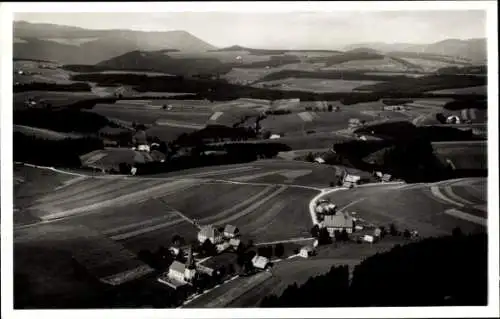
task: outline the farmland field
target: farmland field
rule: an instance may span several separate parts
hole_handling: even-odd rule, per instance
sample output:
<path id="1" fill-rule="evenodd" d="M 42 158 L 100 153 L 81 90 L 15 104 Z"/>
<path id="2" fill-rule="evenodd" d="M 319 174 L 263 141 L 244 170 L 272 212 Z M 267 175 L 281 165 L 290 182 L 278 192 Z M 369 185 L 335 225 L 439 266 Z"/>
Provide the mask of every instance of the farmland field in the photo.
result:
<path id="1" fill-rule="evenodd" d="M 484 231 L 483 225 L 471 222 L 445 213 L 448 209 L 457 208 L 457 206 L 435 195 L 433 188 L 422 184 L 408 185 L 385 185 L 355 188 L 350 190 L 338 191 L 327 196 L 339 207 L 350 205 L 348 211 L 354 211 L 360 217 L 370 223 L 387 228 L 390 223 L 394 223 L 399 229 L 417 229 L 422 236 L 437 236 L 450 234 L 453 228 L 458 226 L 465 232 L 473 232 Z M 468 207 L 459 207 L 469 213 Z M 452 182 L 442 182 L 441 185 L 445 186 Z M 482 203 L 479 199 L 478 204 Z"/>
<path id="2" fill-rule="evenodd" d="M 399 76 L 416 77 L 414 78 L 419 77 L 426 76 L 426 74 L 417 73 L 401 72 L 391 72 L 385 71 L 387 72 L 379 71 L 376 71 L 372 72 L 366 72 L 363 74 L 367 75 L 371 75 L 390 76 Z"/>
<path id="3" fill-rule="evenodd" d="M 30 136 L 34 136 L 38 138 L 53 140 L 60 140 L 68 138 L 78 138 L 82 136 L 74 133 L 62 133 L 46 129 L 39 128 L 20 125 L 13 124 L 13 128 L 14 132 L 18 132 Z"/>
<path id="4" fill-rule="evenodd" d="M 322 70 L 363 70 L 382 71 L 389 72 L 391 71 L 396 72 L 403 72 L 407 70 L 407 66 L 403 64 L 388 57 L 383 58 L 385 59 L 363 60 L 353 60 L 345 62 L 322 68 Z"/>
<path id="5" fill-rule="evenodd" d="M 436 91 L 432 91 L 429 93 L 442 94 L 471 94 L 486 95 L 487 93 L 487 86 L 476 86 L 474 87 L 460 88 L 441 90 Z"/>
<path id="6" fill-rule="evenodd" d="M 487 169 L 488 160 L 487 159 L 487 143 L 483 140 L 478 142 L 448 142 L 432 143 L 436 154 L 442 161 L 450 160 L 457 169 Z"/>
<path id="7" fill-rule="evenodd" d="M 354 106 L 345 108 L 339 112 L 318 112 L 312 111 L 299 113 L 295 113 L 283 115 L 270 115 L 260 123 L 264 130 L 269 130 L 274 133 L 285 132 L 285 133 L 298 132 L 305 132 L 309 130 L 318 130 L 330 132 L 347 129 L 348 125 L 349 119 L 353 118 L 357 118 L 360 120 L 370 121 L 378 118 L 378 116 L 364 114 L 361 110 Z M 315 147 L 307 147 L 310 148 L 317 148 Z"/>
<path id="8" fill-rule="evenodd" d="M 125 121 L 135 122 L 145 124 L 154 124 L 158 119 L 167 118 L 174 120 L 189 122 L 193 123 L 202 124 L 207 121 L 211 114 L 210 112 L 193 110 L 179 111 L 174 110 L 170 111 L 146 106 L 123 103 L 124 104 L 98 104 L 90 111 L 108 117 L 110 117 Z"/>
<path id="9" fill-rule="evenodd" d="M 421 58 L 400 58 L 410 63 L 420 66 L 424 71 L 425 72 L 434 72 L 441 68 L 452 66 L 457 66 L 457 63 L 455 63 L 451 61 L 447 62 L 443 61 L 430 60 Z M 462 64 L 458 64 L 459 66 Z"/>
<path id="10" fill-rule="evenodd" d="M 24 103 L 26 99 L 31 98 L 38 100 L 44 100 L 47 102 L 51 103 L 53 107 L 63 106 L 87 99 L 95 98 L 99 97 L 97 95 L 91 92 L 81 92 L 49 91 L 31 91 L 25 92 L 14 93 L 13 98 L 14 104 L 14 110 L 21 109 L 25 109 Z"/>
<path id="11" fill-rule="evenodd" d="M 357 81 L 351 80 L 330 80 L 324 79 L 302 78 L 287 78 L 281 80 L 260 82 L 258 86 L 262 87 L 266 85 L 280 85 L 278 89 L 285 90 L 294 90 L 315 92 L 319 93 L 332 92 L 352 92 L 358 87 L 366 85 L 371 85 L 379 83 L 381 81 L 375 81 L 361 80 Z"/>
<path id="12" fill-rule="evenodd" d="M 24 60 L 20 61 L 14 61 L 13 66 L 13 70 L 22 70 L 25 74 L 20 75 L 19 73 L 14 74 L 13 82 L 25 83 L 34 82 L 49 82 L 56 83 L 65 84 L 74 83 L 71 79 L 72 72 L 67 71 L 56 67 L 55 63 L 44 63 L 32 61 L 27 61 Z M 42 65 L 50 66 L 52 68 L 43 68 Z"/>

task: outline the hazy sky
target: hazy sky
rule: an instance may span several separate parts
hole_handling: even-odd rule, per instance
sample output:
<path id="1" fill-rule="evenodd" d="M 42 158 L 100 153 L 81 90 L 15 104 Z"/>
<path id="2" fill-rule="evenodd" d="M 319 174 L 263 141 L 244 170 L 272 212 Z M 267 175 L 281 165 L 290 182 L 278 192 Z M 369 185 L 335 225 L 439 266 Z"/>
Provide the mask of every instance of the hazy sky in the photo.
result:
<path id="1" fill-rule="evenodd" d="M 371 12 L 366 11 L 325 13 L 239 13 L 217 12 L 139 13 L 15 13 L 15 20 L 69 25 L 93 29 L 127 29 L 153 31 L 184 30 L 216 46 L 223 47 L 237 44 L 257 48 L 319 48 L 332 49 L 341 47 L 346 44 L 366 42 L 389 42 L 430 43 L 449 38 L 458 38 L 462 39 L 486 37 L 486 13 L 482 11 L 413 11 L 399 11 Z"/>

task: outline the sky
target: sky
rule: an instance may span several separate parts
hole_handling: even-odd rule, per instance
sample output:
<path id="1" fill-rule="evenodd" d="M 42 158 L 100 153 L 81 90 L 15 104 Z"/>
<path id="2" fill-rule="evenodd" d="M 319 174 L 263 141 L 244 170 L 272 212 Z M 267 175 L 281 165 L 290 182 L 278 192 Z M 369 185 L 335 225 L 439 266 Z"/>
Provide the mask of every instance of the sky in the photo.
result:
<path id="1" fill-rule="evenodd" d="M 412 11 L 378 11 L 300 12 L 275 13 L 207 12 L 143 13 L 117 13 L 113 12 L 101 13 L 16 13 L 14 17 L 16 21 L 22 20 L 30 22 L 49 23 L 76 26 L 91 29 L 126 29 L 152 31 L 184 30 L 213 45 L 220 47 L 236 45 L 258 48 L 271 48 L 296 49 L 301 48 L 336 49 L 348 44 L 372 42 L 403 43 L 431 43 L 450 38 L 463 39 L 486 37 L 486 12 L 478 10 L 458 11 Z"/>

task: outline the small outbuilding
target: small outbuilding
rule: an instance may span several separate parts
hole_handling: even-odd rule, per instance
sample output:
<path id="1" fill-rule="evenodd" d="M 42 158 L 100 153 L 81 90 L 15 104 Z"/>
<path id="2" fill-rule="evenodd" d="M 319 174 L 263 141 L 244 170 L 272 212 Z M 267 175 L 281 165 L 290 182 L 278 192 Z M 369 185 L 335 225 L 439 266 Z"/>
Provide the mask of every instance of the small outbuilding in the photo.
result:
<path id="1" fill-rule="evenodd" d="M 299 256 L 304 257 L 302 258 L 307 258 L 314 255 L 315 251 L 313 247 L 311 246 L 305 246 L 300 249 Z"/>
<path id="2" fill-rule="evenodd" d="M 239 236 L 239 229 L 235 226 L 229 224 L 225 226 L 224 231 L 224 236 L 227 238 L 234 238 L 238 236 Z"/>
<path id="3" fill-rule="evenodd" d="M 363 241 L 371 243 L 373 243 L 375 240 L 374 236 L 369 235 L 365 235 L 364 234 Z"/>
<path id="4" fill-rule="evenodd" d="M 265 269 L 269 266 L 270 262 L 268 258 L 261 256 L 257 255 L 253 257 L 252 262 L 253 266 L 258 269 L 264 270 Z"/>

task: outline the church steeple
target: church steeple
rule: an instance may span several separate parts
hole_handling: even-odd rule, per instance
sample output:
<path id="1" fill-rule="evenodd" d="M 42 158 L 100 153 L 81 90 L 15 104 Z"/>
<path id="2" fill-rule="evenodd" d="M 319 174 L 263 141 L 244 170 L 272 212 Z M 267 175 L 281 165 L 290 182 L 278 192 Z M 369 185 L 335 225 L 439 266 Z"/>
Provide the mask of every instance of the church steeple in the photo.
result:
<path id="1" fill-rule="evenodd" d="M 186 265 L 188 269 L 195 269 L 195 266 L 193 254 L 193 249 L 191 244 L 188 249 L 188 256 L 187 260 Z"/>

